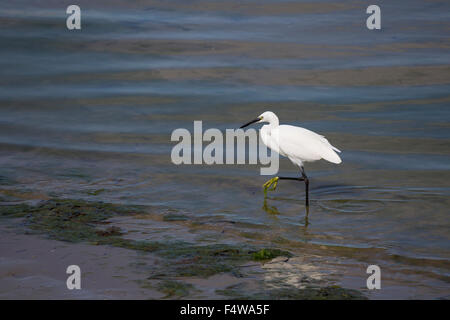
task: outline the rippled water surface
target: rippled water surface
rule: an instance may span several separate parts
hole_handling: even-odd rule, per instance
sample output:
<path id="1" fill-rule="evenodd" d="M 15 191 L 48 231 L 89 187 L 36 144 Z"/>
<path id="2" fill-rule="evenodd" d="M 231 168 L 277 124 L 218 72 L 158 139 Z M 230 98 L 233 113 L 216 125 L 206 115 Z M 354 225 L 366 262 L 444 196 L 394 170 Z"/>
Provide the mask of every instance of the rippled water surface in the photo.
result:
<path id="1" fill-rule="evenodd" d="M 357 289 L 365 287 L 365 268 L 371 264 L 379 264 L 383 273 L 383 289 L 368 296 L 387 298 L 441 298 L 449 295 L 450 247 L 449 231 L 450 179 L 450 4 L 446 1 L 378 1 L 382 11 L 382 31 L 370 31 L 365 27 L 366 5 L 358 1 L 281 2 L 277 1 L 114 1 L 77 1 L 82 11 L 82 31 L 68 31 L 65 26 L 65 7 L 58 1 L 13 1 L 0 3 L 0 184 L 3 201 L 10 201 L 12 193 L 21 200 L 20 192 L 34 199 L 61 197 L 120 203 L 158 206 L 174 210 L 204 225 L 194 230 L 166 230 L 165 235 L 191 241 L 240 242 L 255 241 L 269 245 L 276 244 L 300 256 L 305 252 L 316 257 L 315 267 L 324 272 L 331 269 L 341 283 Z M 305 213 L 303 184 L 283 180 L 264 204 L 261 185 L 267 180 L 255 165 L 174 166 L 170 159 L 172 131 L 177 128 L 193 129 L 193 120 L 203 120 L 203 128 L 236 128 L 268 109 L 274 111 L 283 123 L 299 125 L 321 133 L 342 151 L 343 163 L 339 166 L 324 162 L 306 165 L 311 182 L 311 208 L 307 218 Z M 152 221 L 143 220 L 132 228 L 141 228 L 143 238 L 151 237 Z M 285 176 L 298 174 L 290 162 L 283 159 L 280 170 Z M 217 225 L 226 233 L 215 232 Z"/>

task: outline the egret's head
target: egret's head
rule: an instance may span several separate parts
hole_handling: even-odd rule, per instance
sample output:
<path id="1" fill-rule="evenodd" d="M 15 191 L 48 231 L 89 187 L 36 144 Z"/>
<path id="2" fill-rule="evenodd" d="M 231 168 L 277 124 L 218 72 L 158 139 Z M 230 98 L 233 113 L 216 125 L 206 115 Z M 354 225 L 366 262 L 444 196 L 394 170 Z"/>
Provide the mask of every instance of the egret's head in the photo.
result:
<path id="1" fill-rule="evenodd" d="M 278 124 L 278 118 L 274 113 L 270 111 L 267 111 L 263 113 L 255 119 L 247 123 L 240 127 L 241 128 L 243 128 L 249 126 L 250 124 L 262 122 L 269 123 L 274 123 Z"/>
<path id="2" fill-rule="evenodd" d="M 270 111 L 267 111 L 263 113 L 257 118 L 260 118 L 260 121 L 258 122 L 273 123 L 278 123 L 278 118 L 274 113 Z"/>

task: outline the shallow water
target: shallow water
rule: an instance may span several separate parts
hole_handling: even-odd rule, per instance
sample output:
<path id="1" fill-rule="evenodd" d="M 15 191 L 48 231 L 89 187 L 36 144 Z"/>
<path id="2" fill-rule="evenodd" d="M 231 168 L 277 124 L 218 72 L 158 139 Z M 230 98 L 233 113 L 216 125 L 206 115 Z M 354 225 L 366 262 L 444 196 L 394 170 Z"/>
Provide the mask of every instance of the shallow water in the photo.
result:
<path id="1" fill-rule="evenodd" d="M 365 29 L 366 6 L 358 1 L 279 2 L 275 1 L 175 2 L 77 1 L 82 11 L 82 31 L 67 31 L 65 25 L 65 8 L 56 1 L 16 1 L 0 4 L 0 70 L 0 184 L 4 201 L 58 197 L 158 206 L 176 211 L 203 225 L 194 230 L 165 228 L 165 235 L 196 242 L 252 242 L 281 246 L 299 256 L 306 253 L 316 255 L 315 267 L 325 273 L 337 267 L 336 281 L 352 288 L 365 288 L 365 268 L 371 264 L 380 265 L 386 283 L 380 291 L 366 293 L 373 298 L 441 298 L 449 295 L 450 247 L 449 231 L 450 157 L 450 37 L 450 5 L 445 1 L 381 1 L 383 30 L 375 32 Z M 277 112 L 281 122 L 302 126 L 321 133 L 342 150 L 343 164 L 317 163 L 305 166 L 311 181 L 311 210 L 305 219 L 303 185 L 283 181 L 264 206 L 261 184 L 268 178 L 259 175 L 259 167 L 254 165 L 174 166 L 170 159 L 172 130 L 179 128 L 193 129 L 193 120 L 203 120 L 203 128 L 236 128 L 266 110 Z M 152 220 L 137 223 L 127 222 L 142 231 L 141 237 L 151 237 Z M 286 160 L 281 160 L 281 174 L 297 174 L 294 167 Z M 222 226 L 232 237 L 215 235 L 216 226 Z"/>

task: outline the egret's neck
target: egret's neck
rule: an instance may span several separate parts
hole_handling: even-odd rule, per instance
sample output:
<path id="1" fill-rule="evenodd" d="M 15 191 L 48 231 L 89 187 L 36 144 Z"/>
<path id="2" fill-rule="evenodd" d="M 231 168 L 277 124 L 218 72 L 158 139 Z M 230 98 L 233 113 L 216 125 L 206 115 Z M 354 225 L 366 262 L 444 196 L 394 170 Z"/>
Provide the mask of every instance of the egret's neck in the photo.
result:
<path id="1" fill-rule="evenodd" d="M 279 125 L 279 121 L 276 117 L 276 119 L 271 119 L 271 121 L 263 127 L 266 127 L 266 130 L 270 131 L 278 127 Z"/>

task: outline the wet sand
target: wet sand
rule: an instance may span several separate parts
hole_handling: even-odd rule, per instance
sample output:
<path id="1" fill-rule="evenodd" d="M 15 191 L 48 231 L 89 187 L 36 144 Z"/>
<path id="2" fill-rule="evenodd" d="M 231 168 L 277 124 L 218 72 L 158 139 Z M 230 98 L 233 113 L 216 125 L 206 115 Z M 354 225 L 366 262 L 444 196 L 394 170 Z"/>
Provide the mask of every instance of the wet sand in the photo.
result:
<path id="1" fill-rule="evenodd" d="M 152 264 L 156 259 L 150 255 L 139 257 L 137 253 L 126 249 L 85 244 L 78 244 L 46 239 L 38 236 L 20 233 L 10 224 L 0 223 L 0 288 L 0 299 L 155 299 L 165 296 L 156 290 L 144 289 L 137 284 L 139 280 L 145 279 L 145 274 L 141 274 L 129 265 L 134 261 L 140 259 Z M 73 263 L 80 266 L 82 275 L 81 290 L 68 290 L 66 284 L 67 277 L 66 268 Z M 21 223 L 16 220 L 14 224 Z"/>

